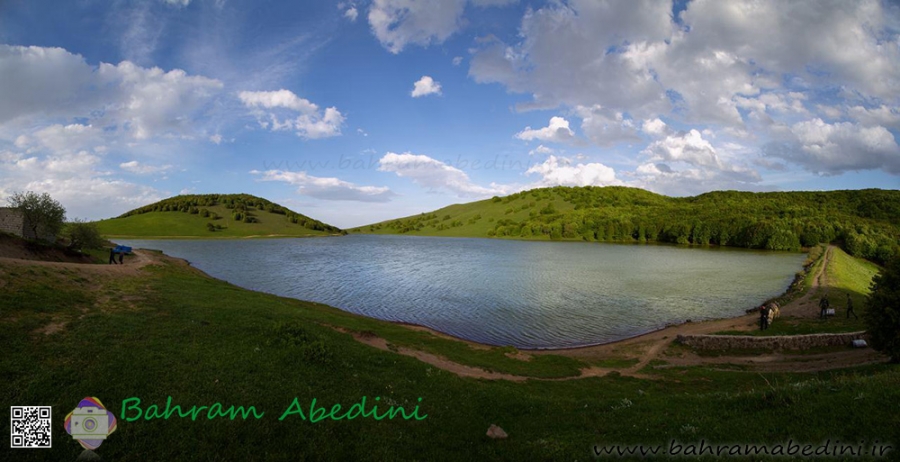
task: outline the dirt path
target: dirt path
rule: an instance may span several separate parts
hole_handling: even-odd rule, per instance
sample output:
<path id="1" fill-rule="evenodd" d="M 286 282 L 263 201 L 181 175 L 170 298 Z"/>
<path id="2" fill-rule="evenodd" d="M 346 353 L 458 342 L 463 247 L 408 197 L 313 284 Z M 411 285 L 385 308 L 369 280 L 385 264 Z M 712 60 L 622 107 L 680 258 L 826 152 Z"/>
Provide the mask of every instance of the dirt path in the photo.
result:
<path id="1" fill-rule="evenodd" d="M 826 269 L 832 257 L 834 246 L 828 246 L 822 257 L 822 264 L 812 280 L 810 289 L 804 295 L 790 303 L 781 309 L 781 315 L 787 315 L 797 317 L 818 317 L 819 313 L 817 302 L 812 299 L 818 297 L 820 287 L 827 287 L 827 273 Z"/>
<path id="2" fill-rule="evenodd" d="M 0 257 L 0 263 L 18 266 L 37 266 L 47 268 L 66 269 L 82 271 L 98 274 L 117 274 L 136 275 L 139 269 L 153 262 L 154 258 L 151 253 L 145 250 L 137 249 L 133 251 L 133 255 L 126 256 L 123 264 L 96 264 L 64 262 L 29 260 L 5 257 Z"/>

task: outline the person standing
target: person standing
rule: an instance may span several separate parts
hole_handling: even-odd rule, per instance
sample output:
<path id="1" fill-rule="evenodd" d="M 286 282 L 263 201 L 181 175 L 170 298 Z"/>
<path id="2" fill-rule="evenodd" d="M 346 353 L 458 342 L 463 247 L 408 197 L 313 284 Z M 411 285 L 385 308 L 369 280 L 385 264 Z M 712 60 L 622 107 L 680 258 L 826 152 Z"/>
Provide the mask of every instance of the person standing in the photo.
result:
<path id="1" fill-rule="evenodd" d="M 124 251 L 120 251 L 119 254 L 119 264 L 124 264 L 124 261 L 123 263 L 125 253 Z"/>
<path id="2" fill-rule="evenodd" d="M 766 330 L 769 325 L 769 310 L 767 306 L 763 305 L 760 308 L 760 330 Z"/>
<path id="3" fill-rule="evenodd" d="M 858 319 L 858 317 L 853 310 L 853 305 L 852 300 L 849 294 L 847 294 L 847 319 L 849 319 L 851 314 L 854 316 L 854 319 Z"/>
<path id="4" fill-rule="evenodd" d="M 110 248 L 109 260 L 109 264 L 116 264 L 115 260 L 116 256 L 116 253 L 114 248 Z"/>
<path id="5" fill-rule="evenodd" d="M 827 294 L 827 292 L 820 300 L 819 304 L 820 308 L 820 319 L 825 319 L 827 314 L 827 311 L 830 305 Z"/>

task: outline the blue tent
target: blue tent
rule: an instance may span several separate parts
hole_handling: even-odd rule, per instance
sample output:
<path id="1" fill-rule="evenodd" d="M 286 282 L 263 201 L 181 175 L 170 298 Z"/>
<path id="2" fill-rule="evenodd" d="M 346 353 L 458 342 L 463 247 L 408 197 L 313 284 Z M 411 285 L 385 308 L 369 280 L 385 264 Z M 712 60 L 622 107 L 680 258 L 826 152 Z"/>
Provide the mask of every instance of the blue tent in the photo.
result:
<path id="1" fill-rule="evenodd" d="M 113 250 L 116 253 L 122 253 L 129 254 L 132 252 L 132 248 L 128 246 L 118 245 L 117 244 Z"/>

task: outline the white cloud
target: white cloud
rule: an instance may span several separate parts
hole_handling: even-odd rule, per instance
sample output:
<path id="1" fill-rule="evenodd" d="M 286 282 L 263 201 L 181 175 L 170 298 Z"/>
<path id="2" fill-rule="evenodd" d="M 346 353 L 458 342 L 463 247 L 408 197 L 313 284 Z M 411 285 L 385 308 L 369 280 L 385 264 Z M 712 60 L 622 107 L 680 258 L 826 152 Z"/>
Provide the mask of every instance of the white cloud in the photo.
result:
<path id="1" fill-rule="evenodd" d="M 466 0 L 445 0 L 438 2 L 418 0 L 374 0 L 369 9 L 368 20 L 373 33 L 383 46 L 392 53 L 399 53 L 409 44 L 427 46 L 432 43 L 442 43 L 459 29 Z"/>
<path id="2" fill-rule="evenodd" d="M 217 145 L 221 144 L 222 140 L 223 142 L 223 137 L 219 134 L 214 134 L 209 137 L 209 141 Z"/>
<path id="3" fill-rule="evenodd" d="M 189 5 L 190 4 L 192 0 L 163 0 L 165 3 L 176 6 L 180 7 L 184 7 Z"/>
<path id="4" fill-rule="evenodd" d="M 529 150 L 529 155 L 550 154 L 554 154 L 555 152 L 553 149 L 546 147 L 543 145 L 539 145 L 538 147 L 530 151 Z"/>
<path id="5" fill-rule="evenodd" d="M 251 174 L 261 175 L 261 181 L 281 181 L 297 186 L 299 194 L 326 200 L 368 202 L 388 202 L 395 195 L 388 187 L 358 186 L 352 183 L 331 177 L 316 177 L 301 171 L 268 170 L 263 172 L 251 171 Z"/>
<path id="6" fill-rule="evenodd" d="M 832 175 L 850 171 L 881 169 L 893 174 L 900 174 L 900 149 L 892 133 L 882 126 L 863 126 L 857 123 L 845 122 L 830 124 L 818 118 L 793 124 L 787 139 L 773 142 L 763 147 L 767 156 L 776 157 L 799 164 L 811 172 Z"/>
<path id="7" fill-rule="evenodd" d="M 640 137 L 637 136 L 637 129 L 632 119 L 626 118 L 622 112 L 610 111 L 598 105 L 591 108 L 580 106 L 575 108 L 576 114 L 582 118 L 582 130 L 589 139 L 599 146 L 609 146 L 623 142 L 640 141 Z"/>
<path id="8" fill-rule="evenodd" d="M 351 7 L 346 10 L 345 11 L 343 16 L 351 21 L 351 22 L 355 22 L 358 16 L 358 11 L 355 7 Z"/>
<path id="9" fill-rule="evenodd" d="M 427 75 L 422 77 L 414 83 L 414 87 L 410 95 L 415 98 L 432 94 L 442 95 L 442 88 L 439 82 L 434 81 L 431 77 Z"/>
<path id="10" fill-rule="evenodd" d="M 550 186 L 603 186 L 621 184 L 613 169 L 601 163 L 592 163 L 571 165 L 566 159 L 551 155 L 544 163 L 534 165 L 527 170 L 526 174 L 540 174 L 543 178 L 537 182 L 539 187 Z"/>
<path id="11" fill-rule="evenodd" d="M 721 153 L 696 129 L 688 132 L 668 135 L 651 143 L 640 153 L 647 159 L 635 169 L 632 185 L 664 194 L 675 195 L 692 195 L 712 190 L 731 189 L 758 190 L 761 178 L 756 171 L 743 165 L 734 164 L 722 158 Z M 734 143 L 725 143 L 725 152 L 735 154 L 746 154 L 744 146 Z"/>
<path id="12" fill-rule="evenodd" d="M 414 183 L 432 190 L 444 189 L 465 197 L 475 197 L 488 196 L 505 193 L 505 189 L 493 184 L 488 188 L 474 184 L 465 172 L 425 155 L 415 155 L 408 152 L 401 154 L 389 152 L 379 160 L 379 171 L 392 172 L 402 177 L 411 179 Z"/>
<path id="13" fill-rule="evenodd" d="M 119 164 L 119 167 L 123 170 L 140 175 L 148 175 L 152 174 L 163 173 L 171 169 L 173 165 L 166 165 L 156 166 L 143 164 L 135 160 Z"/>
<path id="14" fill-rule="evenodd" d="M 641 128 L 643 132 L 654 137 L 661 137 L 670 134 L 671 131 L 665 122 L 657 118 L 652 119 L 644 120 Z"/>
<path id="15" fill-rule="evenodd" d="M 276 91 L 242 91 L 238 93 L 239 99 L 248 107 L 260 107 L 268 109 L 280 108 L 284 108 L 299 112 L 306 114 L 313 114 L 318 111 L 318 106 L 303 98 L 299 97 L 290 90 L 281 89 Z"/>
<path id="16" fill-rule="evenodd" d="M 883 104 L 878 107 L 868 108 L 861 106 L 848 107 L 847 111 L 849 116 L 862 124 L 868 126 L 882 126 L 896 129 L 900 129 L 900 108 L 896 107 L 891 107 Z"/>
<path id="17" fill-rule="evenodd" d="M 303 98 L 299 97 L 289 90 L 282 89 L 275 91 L 240 91 L 238 96 L 245 106 L 254 110 L 261 126 L 275 131 L 282 130 L 294 130 L 298 136 L 308 139 L 315 139 L 339 136 L 345 119 L 338 109 L 330 106 L 322 113 L 317 105 Z M 275 112 L 266 112 L 261 109 L 277 110 L 281 109 L 293 112 L 300 112 L 298 116 L 281 120 Z"/>
<path id="18" fill-rule="evenodd" d="M 4 178 L 0 186 L 0 198 L 6 198 L 14 192 L 30 190 L 40 193 L 46 192 L 63 204 L 70 219 L 77 217 L 95 218 L 115 216 L 129 209 L 160 200 L 162 194 L 154 188 L 109 178 L 109 172 L 102 171 L 101 160 L 98 156 L 83 151 L 44 157 L 4 156 L 0 159 L 0 177 Z"/>
<path id="19" fill-rule="evenodd" d="M 702 137 L 701 133 L 692 129 L 687 134 L 667 136 L 665 139 L 654 141 L 642 152 L 650 157 L 652 161 L 683 162 L 697 166 L 718 169 L 722 169 L 723 165 L 712 145 Z"/>
<path id="20" fill-rule="evenodd" d="M 569 122 L 563 117 L 555 116 L 551 118 L 547 127 L 537 129 L 533 129 L 529 126 L 515 135 L 516 138 L 527 141 L 536 140 L 555 142 L 572 142 L 575 138 L 574 133 L 569 127 Z"/>
<path id="21" fill-rule="evenodd" d="M 463 59 L 463 57 L 461 56 L 457 56 L 453 58 L 452 61 L 453 66 L 458 66 L 462 63 Z"/>
<path id="22" fill-rule="evenodd" d="M 144 139 L 161 135 L 189 136 L 193 134 L 196 122 L 224 86 L 220 81 L 200 76 L 191 76 L 177 69 L 166 72 L 158 68 L 143 68 L 125 60 L 117 65 L 101 63 L 96 68 L 87 64 L 82 57 L 57 48 L 28 47 L 0 45 L 0 75 L 4 75 L 4 83 L 0 87 L 0 124 L 12 122 L 31 127 L 48 118 L 88 118 L 93 125 L 115 129 L 136 139 Z"/>

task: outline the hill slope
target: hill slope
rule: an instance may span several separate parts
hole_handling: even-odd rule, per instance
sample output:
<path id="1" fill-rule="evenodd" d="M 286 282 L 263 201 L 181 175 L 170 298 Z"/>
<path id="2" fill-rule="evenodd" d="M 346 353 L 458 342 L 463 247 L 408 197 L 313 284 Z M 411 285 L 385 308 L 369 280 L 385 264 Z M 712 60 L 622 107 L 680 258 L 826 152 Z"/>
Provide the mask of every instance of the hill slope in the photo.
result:
<path id="1" fill-rule="evenodd" d="M 852 191 L 755 193 L 731 191 L 712 192 L 693 197 L 669 197 L 634 188 L 618 187 L 556 187 L 530 190 L 508 196 L 449 206 L 432 212 L 355 228 L 351 232 L 464 237 L 505 237 L 523 239 L 579 240 L 617 242 L 665 242 L 702 245 L 711 244 L 778 250 L 790 250 L 825 242 L 840 242 L 853 255 L 880 261 L 900 253 L 900 191 L 875 189 Z"/>
<path id="2" fill-rule="evenodd" d="M 343 233 L 340 229 L 311 218 L 264 199 L 246 194 L 208 194 L 204 195 L 179 195 L 128 212 L 118 217 L 97 222 L 98 229 L 104 236 L 155 237 L 201 237 L 205 238 L 263 236 L 314 236 Z"/>

